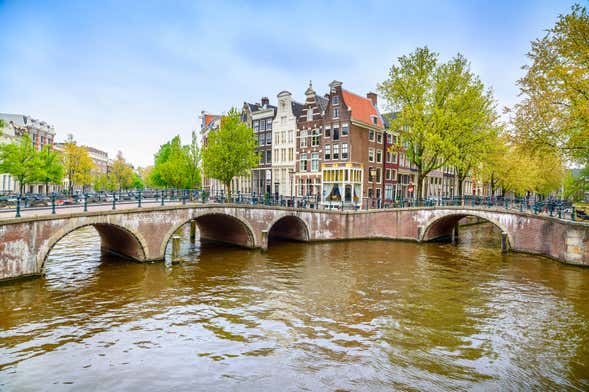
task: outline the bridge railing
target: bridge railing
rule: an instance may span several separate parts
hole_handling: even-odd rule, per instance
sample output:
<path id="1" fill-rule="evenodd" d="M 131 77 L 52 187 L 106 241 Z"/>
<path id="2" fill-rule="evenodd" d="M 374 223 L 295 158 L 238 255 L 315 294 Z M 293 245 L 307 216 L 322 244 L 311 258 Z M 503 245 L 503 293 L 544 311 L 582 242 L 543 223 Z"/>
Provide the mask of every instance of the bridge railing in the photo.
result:
<path id="1" fill-rule="evenodd" d="M 55 193 L 48 195 L 17 195 L 0 198 L 0 217 L 12 214 L 18 218 L 26 212 L 46 212 L 53 215 L 59 211 L 86 212 L 90 210 L 102 210 L 148 206 L 195 203 L 238 204 L 276 206 L 291 208 L 331 209 L 346 210 L 423 207 L 468 207 L 511 210 L 539 215 L 545 215 L 570 220 L 579 220 L 589 218 L 584 212 L 576 210 L 570 202 L 558 199 L 540 200 L 532 198 L 513 198 L 474 196 L 429 198 L 420 200 L 414 199 L 380 199 L 366 198 L 360 206 L 352 202 L 339 199 L 323 200 L 318 196 L 285 196 L 274 194 L 241 193 L 237 192 L 228 195 L 222 191 L 211 192 L 203 189 L 165 189 L 163 190 L 151 190 L 81 193 L 70 195 Z"/>

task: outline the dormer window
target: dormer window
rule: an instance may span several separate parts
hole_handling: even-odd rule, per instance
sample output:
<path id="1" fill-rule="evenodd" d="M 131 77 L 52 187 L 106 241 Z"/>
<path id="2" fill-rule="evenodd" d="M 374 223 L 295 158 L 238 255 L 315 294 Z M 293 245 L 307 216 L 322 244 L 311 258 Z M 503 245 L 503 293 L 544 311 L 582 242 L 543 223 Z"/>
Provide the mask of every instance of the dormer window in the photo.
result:
<path id="1" fill-rule="evenodd" d="M 336 96 L 333 96 L 332 100 L 332 104 L 334 105 L 338 105 L 339 103 L 339 96 L 335 95 Z"/>
<path id="2" fill-rule="evenodd" d="M 313 108 L 311 107 L 310 106 L 307 110 L 307 121 L 312 121 L 313 119 Z"/>
<path id="3" fill-rule="evenodd" d="M 376 116 L 372 115 L 371 118 L 373 124 L 376 125 L 378 124 L 378 121 Z"/>

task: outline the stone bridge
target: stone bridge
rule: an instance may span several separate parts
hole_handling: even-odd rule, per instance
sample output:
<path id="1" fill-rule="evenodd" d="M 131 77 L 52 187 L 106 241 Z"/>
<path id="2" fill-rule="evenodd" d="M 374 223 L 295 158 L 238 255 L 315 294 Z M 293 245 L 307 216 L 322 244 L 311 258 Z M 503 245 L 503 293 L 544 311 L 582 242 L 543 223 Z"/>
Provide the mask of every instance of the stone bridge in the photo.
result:
<path id="1" fill-rule="evenodd" d="M 190 204 L 102 211 L 66 213 L 0 220 L 0 280 L 43 274 L 46 258 L 54 245 L 67 234 L 82 227 L 92 226 L 100 233 L 102 250 L 138 261 L 159 261 L 164 259 L 166 247 L 172 236 L 179 228 L 190 222 L 196 222 L 201 238 L 225 242 L 249 248 L 267 249 L 269 240 L 274 237 L 304 242 L 357 239 L 388 239 L 418 241 L 428 241 L 452 238 L 459 220 L 467 216 L 479 217 L 496 225 L 503 234 L 505 246 L 512 250 L 547 256 L 570 264 L 589 265 L 589 224 L 512 211 L 463 207 L 434 207 L 356 211 L 338 211 L 223 204 Z"/>

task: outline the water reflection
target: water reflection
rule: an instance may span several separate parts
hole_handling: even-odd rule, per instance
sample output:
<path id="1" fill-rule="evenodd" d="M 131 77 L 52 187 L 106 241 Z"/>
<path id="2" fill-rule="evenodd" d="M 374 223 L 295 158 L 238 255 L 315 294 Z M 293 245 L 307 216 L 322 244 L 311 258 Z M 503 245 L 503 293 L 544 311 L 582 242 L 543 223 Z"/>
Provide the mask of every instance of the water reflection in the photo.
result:
<path id="1" fill-rule="evenodd" d="M 498 233 L 490 226 L 483 225 L 461 230 L 460 246 L 379 241 L 360 241 L 312 244 L 273 243 L 267 253 L 212 245 L 190 244 L 184 229 L 180 264 L 142 264 L 100 255 L 99 241 L 91 227 L 71 234 L 56 246 L 47 262 L 47 277 L 0 286 L 0 390 L 79 389 L 130 390 L 194 389 L 297 390 L 342 390 L 555 389 L 589 389 L 589 304 L 589 270 L 570 267 L 535 256 L 499 253 Z"/>

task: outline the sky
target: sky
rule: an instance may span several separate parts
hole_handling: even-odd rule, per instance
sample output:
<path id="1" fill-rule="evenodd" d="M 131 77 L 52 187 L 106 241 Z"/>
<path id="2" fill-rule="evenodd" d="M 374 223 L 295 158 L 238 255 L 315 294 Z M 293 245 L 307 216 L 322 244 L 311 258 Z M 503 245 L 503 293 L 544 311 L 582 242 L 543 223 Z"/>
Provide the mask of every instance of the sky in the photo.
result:
<path id="1" fill-rule="evenodd" d="M 133 165 L 150 165 L 159 146 L 178 134 L 188 144 L 192 130 L 200 129 L 199 112 L 221 113 L 268 95 L 273 104 L 279 91 L 288 90 L 302 103 L 310 79 L 317 93 L 325 94 L 332 79 L 342 81 L 344 88 L 362 95 L 376 89 L 398 57 L 425 45 L 439 54 L 443 62 L 461 52 L 471 63 L 471 68 L 493 91 L 500 107 L 513 105 L 518 99 L 517 81 L 523 74 L 531 41 L 542 36 L 555 22 L 558 15 L 569 11 L 573 1 L 545 0 L 492 1 L 474 0 L 452 1 L 245 1 L 153 1 L 149 0 L 55 1 L 0 0 L 0 112 L 25 114 L 55 125 L 56 141 L 64 141 L 69 133 L 80 143 L 102 149 L 114 157 L 119 149 Z"/>

